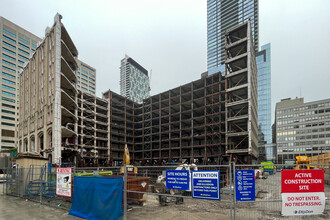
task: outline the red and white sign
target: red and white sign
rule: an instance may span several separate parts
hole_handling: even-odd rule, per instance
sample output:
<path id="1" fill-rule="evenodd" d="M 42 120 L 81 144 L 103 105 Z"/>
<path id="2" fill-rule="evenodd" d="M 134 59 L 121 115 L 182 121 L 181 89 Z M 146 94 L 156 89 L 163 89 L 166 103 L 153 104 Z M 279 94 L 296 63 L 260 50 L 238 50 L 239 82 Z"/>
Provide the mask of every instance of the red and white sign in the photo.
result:
<path id="1" fill-rule="evenodd" d="M 71 177 L 72 171 L 70 167 L 68 168 L 57 168 L 56 185 L 56 195 L 68 197 L 71 197 Z"/>
<path id="2" fill-rule="evenodd" d="M 281 172 L 282 180 L 282 193 L 294 193 L 315 192 L 324 192 L 324 171 L 322 170 L 284 170 Z"/>
<path id="3" fill-rule="evenodd" d="M 324 179 L 324 170 L 284 170 L 281 172 L 282 180 L 282 215 L 287 216 L 313 215 L 322 214 L 324 210 L 325 206 Z"/>
<path id="4" fill-rule="evenodd" d="M 325 208 L 325 194 L 324 192 L 321 192 L 317 193 L 282 193 L 282 215 L 287 216 L 313 215 L 315 215 L 322 214 Z"/>

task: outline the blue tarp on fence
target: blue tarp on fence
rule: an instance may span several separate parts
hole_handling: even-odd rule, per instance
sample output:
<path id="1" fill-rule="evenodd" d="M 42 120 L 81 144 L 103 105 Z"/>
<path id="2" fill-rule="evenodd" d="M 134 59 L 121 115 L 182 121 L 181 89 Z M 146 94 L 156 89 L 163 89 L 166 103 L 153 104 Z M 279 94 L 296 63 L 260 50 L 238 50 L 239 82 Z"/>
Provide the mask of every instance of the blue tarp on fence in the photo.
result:
<path id="1" fill-rule="evenodd" d="M 123 212 L 122 206 L 123 188 L 123 178 L 119 177 L 114 178 L 104 177 L 83 177 L 75 176 L 74 181 L 73 200 L 71 209 L 69 213 L 71 215 L 88 219 L 99 220 L 107 220 L 109 219 L 114 220 L 121 219 Z"/>

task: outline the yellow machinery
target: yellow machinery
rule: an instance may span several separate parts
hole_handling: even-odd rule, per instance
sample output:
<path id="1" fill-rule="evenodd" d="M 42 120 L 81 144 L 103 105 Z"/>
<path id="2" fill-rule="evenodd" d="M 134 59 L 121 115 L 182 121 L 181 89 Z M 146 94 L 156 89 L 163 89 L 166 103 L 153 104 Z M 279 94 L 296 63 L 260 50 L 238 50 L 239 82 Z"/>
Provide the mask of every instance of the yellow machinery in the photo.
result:
<path id="1" fill-rule="evenodd" d="M 307 156 L 296 156 L 296 164 L 299 164 L 293 168 L 295 169 L 293 170 L 309 170 L 314 168 L 308 164 L 310 164 L 310 161 Z"/>
<path id="2" fill-rule="evenodd" d="M 129 151 L 126 143 L 125 146 L 123 158 L 123 166 L 124 164 L 126 165 L 126 169 L 128 174 L 137 174 L 137 168 L 132 165 L 130 165 L 130 158 Z M 124 167 L 122 167 L 120 173 L 124 173 Z"/>

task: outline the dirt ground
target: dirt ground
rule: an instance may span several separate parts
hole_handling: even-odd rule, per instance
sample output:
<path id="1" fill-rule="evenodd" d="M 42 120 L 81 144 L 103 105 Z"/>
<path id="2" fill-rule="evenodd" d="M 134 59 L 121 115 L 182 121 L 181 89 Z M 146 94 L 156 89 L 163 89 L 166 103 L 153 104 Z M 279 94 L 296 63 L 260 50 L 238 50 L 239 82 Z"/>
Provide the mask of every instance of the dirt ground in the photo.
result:
<path id="1" fill-rule="evenodd" d="M 229 195 L 225 194 L 221 194 L 221 202 L 216 201 L 193 199 L 184 199 L 184 203 L 176 206 L 175 202 L 171 202 L 166 206 L 159 206 L 158 197 L 154 195 L 148 195 L 147 200 L 143 206 L 133 206 L 131 210 L 128 213 L 128 219 L 136 220 L 141 219 L 167 220 L 180 219 L 195 220 L 206 219 L 210 220 L 217 219 L 230 219 L 230 203 L 222 201 L 225 200 L 229 201 Z M 290 217 L 281 217 L 281 202 L 275 200 L 281 200 L 281 174 L 279 172 L 268 177 L 268 179 L 256 179 L 256 202 L 243 202 L 237 203 L 237 207 L 236 220 L 265 220 L 288 219 L 330 219 L 330 200 L 326 204 L 325 214 L 318 216 Z M 330 197 L 330 185 L 325 185 L 326 197 Z M 273 200 L 273 202 L 265 202 L 269 201 Z"/>
<path id="2" fill-rule="evenodd" d="M 129 220 L 146 220 L 150 219 L 155 220 L 198 220 L 205 219 L 209 220 L 222 219 L 230 219 L 230 198 L 228 194 L 222 192 L 220 201 L 202 200 L 198 199 L 184 198 L 183 204 L 175 204 L 175 198 L 168 198 L 168 204 L 165 206 L 161 206 L 158 201 L 158 196 L 154 195 L 147 195 L 147 199 L 143 206 L 129 206 L 128 217 Z M 281 197 L 280 172 L 271 176 L 267 179 L 260 179 L 256 180 L 256 202 L 243 202 L 237 204 L 236 220 L 265 220 L 288 219 L 330 219 L 330 201 L 326 202 L 325 214 L 318 216 L 290 217 L 281 217 L 281 210 Z M 31 220 L 48 219 L 75 220 L 80 218 L 67 215 L 68 211 L 43 205 L 12 196 L 3 196 L 2 191 L 2 184 L 0 184 L 0 220 L 5 219 L 15 219 L 13 220 L 27 219 Z M 330 198 L 330 185 L 325 185 L 326 197 Z"/>

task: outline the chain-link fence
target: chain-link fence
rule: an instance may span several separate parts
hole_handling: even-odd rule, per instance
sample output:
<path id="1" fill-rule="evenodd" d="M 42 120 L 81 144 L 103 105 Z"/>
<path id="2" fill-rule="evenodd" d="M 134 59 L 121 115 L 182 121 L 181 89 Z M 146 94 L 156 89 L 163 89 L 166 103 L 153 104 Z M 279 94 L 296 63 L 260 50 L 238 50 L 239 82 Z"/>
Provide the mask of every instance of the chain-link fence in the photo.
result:
<path id="1" fill-rule="evenodd" d="M 282 206 L 281 181 L 281 172 L 284 170 L 289 170 L 298 169 L 297 164 L 292 165 L 276 164 L 272 165 L 273 169 L 269 169 L 269 165 L 233 165 L 233 171 L 242 170 L 254 170 L 256 178 L 255 179 L 255 190 L 256 196 L 254 201 L 235 202 L 235 206 L 234 219 L 248 219 L 252 220 L 259 219 L 311 219 L 310 216 L 292 216 L 290 217 L 281 215 Z M 330 176 L 329 165 L 325 164 L 315 164 L 308 167 L 304 165 L 300 165 L 299 169 L 320 169 L 324 170 L 325 183 L 324 190 L 326 198 L 330 196 Z M 330 211 L 329 207 L 330 201 L 326 199 L 326 204 L 324 214 L 315 216 L 312 217 L 314 219 L 330 219 Z M 234 171 L 232 175 L 236 175 Z"/>
<path id="2" fill-rule="evenodd" d="M 233 163 L 230 165 L 201 165 L 195 166 L 184 164 L 180 164 L 168 166 L 149 166 L 127 167 L 114 167 L 72 168 L 72 192 L 73 192 L 74 176 L 123 177 L 124 182 L 123 205 L 123 219 L 233 219 L 311 219 L 307 216 L 285 217 L 281 215 L 282 206 L 281 187 L 281 174 L 282 170 L 297 169 L 296 165 L 273 165 L 273 169 L 269 170 L 269 165 L 237 165 Z M 16 196 L 46 205 L 69 210 L 72 204 L 73 193 L 70 197 L 65 197 L 56 195 L 56 167 L 40 166 L 35 166 L 28 168 L 14 168 L 6 169 L 2 178 L 2 191 L 7 195 Z M 220 200 L 214 200 L 198 199 L 192 198 L 191 187 L 191 183 L 189 183 L 189 188 L 184 190 L 170 189 L 166 185 L 166 171 L 173 170 L 185 170 L 189 172 L 189 182 L 191 182 L 191 173 L 196 170 L 201 171 L 220 171 Z M 240 170 L 253 170 L 255 181 L 255 200 L 251 201 L 236 201 L 236 187 L 235 183 L 236 173 Z M 326 198 L 330 198 L 330 170 L 328 164 L 315 164 L 308 167 L 300 167 L 300 169 L 320 169 L 324 170 L 325 181 L 324 190 Z M 330 219 L 330 210 L 329 208 L 330 200 L 327 199 L 324 213 L 321 215 L 313 216 L 313 219 Z"/>

